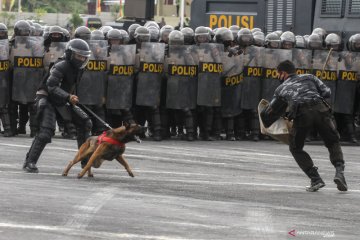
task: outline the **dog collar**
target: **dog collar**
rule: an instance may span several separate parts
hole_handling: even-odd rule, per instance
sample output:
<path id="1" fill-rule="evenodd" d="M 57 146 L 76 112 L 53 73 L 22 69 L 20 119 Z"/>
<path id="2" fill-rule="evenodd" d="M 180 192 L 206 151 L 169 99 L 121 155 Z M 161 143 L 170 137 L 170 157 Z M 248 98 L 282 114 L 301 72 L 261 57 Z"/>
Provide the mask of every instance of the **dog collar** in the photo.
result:
<path id="1" fill-rule="evenodd" d="M 116 145 L 120 147 L 124 147 L 125 145 L 125 144 L 117 140 L 106 136 L 106 131 L 105 131 L 100 135 L 99 135 L 97 139 L 99 145 L 100 144 L 104 142 L 108 143 L 112 145 Z"/>

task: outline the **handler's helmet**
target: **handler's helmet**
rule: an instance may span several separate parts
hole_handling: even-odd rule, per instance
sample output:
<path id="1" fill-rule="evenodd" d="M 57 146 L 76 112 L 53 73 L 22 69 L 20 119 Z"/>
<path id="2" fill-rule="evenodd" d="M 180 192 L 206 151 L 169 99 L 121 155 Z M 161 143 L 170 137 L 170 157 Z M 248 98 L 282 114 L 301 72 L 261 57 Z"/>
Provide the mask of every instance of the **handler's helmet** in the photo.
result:
<path id="1" fill-rule="evenodd" d="M 73 39 L 67 43 L 65 51 L 65 59 L 69 61 L 73 66 L 74 67 L 78 69 L 84 69 L 87 64 L 89 60 L 91 53 L 89 46 L 84 40 L 80 39 Z M 76 56 L 80 56 L 80 58 L 78 57 Z"/>

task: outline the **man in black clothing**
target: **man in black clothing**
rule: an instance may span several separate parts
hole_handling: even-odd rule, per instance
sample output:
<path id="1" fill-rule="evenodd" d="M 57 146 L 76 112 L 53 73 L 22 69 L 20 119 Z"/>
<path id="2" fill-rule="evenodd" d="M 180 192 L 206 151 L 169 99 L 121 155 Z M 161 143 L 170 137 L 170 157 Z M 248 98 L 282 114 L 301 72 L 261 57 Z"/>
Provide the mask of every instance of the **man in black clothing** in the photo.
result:
<path id="1" fill-rule="evenodd" d="M 56 113 L 60 114 L 63 119 L 67 121 L 73 121 L 77 127 L 78 135 L 77 137 L 78 147 L 82 145 L 90 135 L 92 124 L 91 120 L 85 112 L 76 105 L 79 101 L 78 97 L 72 93 L 76 92 L 76 86 L 81 76 L 82 70 L 86 65 L 89 59 L 91 53 L 88 45 L 84 40 L 78 39 L 74 39 L 67 44 L 65 52 L 65 59 L 61 60 L 53 65 L 48 74 L 44 79 L 37 93 L 36 101 L 37 115 L 39 122 L 39 131 L 36 135 L 28 152 L 23 167 L 24 171 L 32 173 L 39 173 L 36 164 L 41 154 L 47 143 L 50 143 L 55 130 L 56 118 Z"/>
<path id="2" fill-rule="evenodd" d="M 305 139 L 308 133 L 313 127 L 317 129 L 325 143 L 325 145 L 328 149 L 331 163 L 335 166 L 336 172 L 334 180 L 339 191 L 347 191 L 347 185 L 344 176 L 344 162 L 342 150 L 339 141 L 339 134 L 336 129 L 334 119 L 331 113 L 331 109 L 324 99 L 329 98 L 331 94 L 330 89 L 320 80 L 313 75 L 307 74 L 296 75 L 294 64 L 289 60 L 279 63 L 277 68 L 280 81 L 284 82 L 276 89 L 272 100 L 268 107 L 261 113 L 265 127 L 270 126 L 279 116 L 285 112 L 287 106 L 289 110 L 287 116 L 289 120 L 293 120 L 293 127 L 290 133 L 290 151 L 300 167 L 311 180 L 311 185 L 305 189 L 310 192 L 315 192 L 326 185 L 321 178 L 309 154 L 303 150 Z"/>

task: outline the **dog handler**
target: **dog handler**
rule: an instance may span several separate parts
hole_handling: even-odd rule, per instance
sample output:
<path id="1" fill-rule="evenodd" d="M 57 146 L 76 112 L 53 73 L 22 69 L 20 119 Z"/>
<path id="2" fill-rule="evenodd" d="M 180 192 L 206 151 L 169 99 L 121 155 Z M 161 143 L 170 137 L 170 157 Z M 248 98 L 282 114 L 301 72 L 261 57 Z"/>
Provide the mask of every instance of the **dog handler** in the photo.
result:
<path id="1" fill-rule="evenodd" d="M 336 129 L 334 119 L 331 113 L 331 109 L 324 99 L 330 97 L 331 93 L 330 89 L 320 80 L 313 75 L 309 74 L 299 75 L 295 74 L 295 67 L 293 63 L 287 60 L 280 63 L 277 68 L 279 78 L 283 83 L 276 89 L 272 100 L 269 105 L 261 114 L 265 127 L 270 126 L 284 110 L 287 106 L 289 110 L 288 116 L 289 120 L 293 120 L 293 127 L 290 133 L 290 151 L 300 167 L 311 180 L 311 185 L 305 189 L 313 193 L 326 185 L 321 178 L 309 154 L 303 150 L 305 139 L 309 131 L 314 127 L 320 134 L 330 154 L 330 160 L 336 170 L 334 180 L 339 191 L 347 191 L 347 185 L 344 176 L 344 162 L 342 150 L 339 141 L 339 134 Z"/>
<path id="2" fill-rule="evenodd" d="M 24 171 L 32 173 L 39 173 L 36 164 L 41 154 L 47 143 L 50 143 L 55 131 L 56 117 L 56 113 L 60 114 L 62 118 L 68 121 L 73 121 L 77 127 L 78 134 L 77 139 L 78 147 L 80 147 L 90 135 L 92 124 L 91 120 L 85 112 L 76 105 L 79 100 L 76 94 L 76 87 L 83 71 L 88 62 L 91 52 L 88 45 L 84 40 L 78 39 L 74 39 L 67 43 L 64 59 L 60 59 L 51 69 L 44 79 L 37 93 L 36 101 L 37 115 L 39 123 L 39 131 L 35 137 L 27 154 L 23 167 Z"/>

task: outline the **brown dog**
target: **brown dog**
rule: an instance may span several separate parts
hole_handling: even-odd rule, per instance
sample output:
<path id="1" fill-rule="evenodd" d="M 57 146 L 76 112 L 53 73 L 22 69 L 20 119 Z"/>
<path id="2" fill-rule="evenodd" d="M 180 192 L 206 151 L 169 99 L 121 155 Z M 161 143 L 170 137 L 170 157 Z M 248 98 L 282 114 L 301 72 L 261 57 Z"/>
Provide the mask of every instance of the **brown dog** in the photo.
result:
<path id="1" fill-rule="evenodd" d="M 136 141 L 141 142 L 137 136 L 145 131 L 145 128 L 137 124 L 133 124 L 129 125 L 127 125 L 114 129 L 109 130 L 105 132 L 99 136 L 95 136 L 88 138 L 86 142 L 82 145 L 75 156 L 74 160 L 70 161 L 68 165 L 65 169 L 62 175 L 67 176 L 70 169 L 74 165 L 84 159 L 89 158 L 89 159 L 86 165 L 78 175 L 78 178 L 82 178 L 88 171 L 88 177 L 93 177 L 93 174 L 91 172 L 91 167 L 99 168 L 105 160 L 110 160 L 116 159 L 120 164 L 124 166 L 130 176 L 134 177 L 130 167 L 126 161 L 123 156 L 125 149 L 125 144 L 131 141 Z"/>

